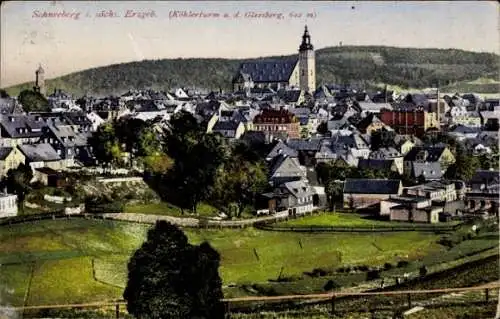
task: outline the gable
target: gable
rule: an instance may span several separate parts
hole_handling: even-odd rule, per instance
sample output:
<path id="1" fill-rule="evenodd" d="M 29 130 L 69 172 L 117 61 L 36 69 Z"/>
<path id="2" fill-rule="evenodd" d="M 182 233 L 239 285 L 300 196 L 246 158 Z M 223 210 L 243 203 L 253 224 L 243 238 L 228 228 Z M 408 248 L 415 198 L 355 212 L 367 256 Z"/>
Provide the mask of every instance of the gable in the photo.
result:
<path id="1" fill-rule="evenodd" d="M 287 157 L 276 169 L 273 173 L 273 176 L 286 176 L 287 174 L 291 174 L 296 175 L 302 173 L 303 169 L 300 167 L 299 161 L 294 158 Z"/>

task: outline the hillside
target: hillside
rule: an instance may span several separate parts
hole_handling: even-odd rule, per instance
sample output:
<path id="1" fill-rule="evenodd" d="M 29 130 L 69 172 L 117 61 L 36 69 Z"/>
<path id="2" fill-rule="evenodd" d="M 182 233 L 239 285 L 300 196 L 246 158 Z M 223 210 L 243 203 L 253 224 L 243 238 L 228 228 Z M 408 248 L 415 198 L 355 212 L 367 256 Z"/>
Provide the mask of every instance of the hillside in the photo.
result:
<path id="1" fill-rule="evenodd" d="M 452 49 L 424 49 L 371 46 L 343 46 L 320 49 L 316 51 L 317 71 L 317 84 L 348 83 L 365 87 L 378 83 L 384 83 L 405 88 L 423 88 L 433 86 L 438 82 L 443 86 L 461 87 L 459 83 L 465 83 L 481 78 L 497 79 L 499 70 L 499 56 L 491 53 L 481 53 Z M 190 59 L 174 59 L 148 60 L 104 66 L 70 74 L 47 81 L 48 93 L 57 87 L 79 96 L 85 93 L 101 95 L 106 94 L 119 94 L 130 89 L 150 88 L 163 90 L 181 86 L 203 88 L 213 90 L 230 89 L 232 78 L 243 60 L 231 59 L 213 59 L 194 58 Z M 23 89 L 33 87 L 31 82 L 7 88 L 9 95 L 16 95 Z M 486 83 L 473 86 L 482 93 L 487 93 L 492 90 L 499 91 L 497 86 Z"/>

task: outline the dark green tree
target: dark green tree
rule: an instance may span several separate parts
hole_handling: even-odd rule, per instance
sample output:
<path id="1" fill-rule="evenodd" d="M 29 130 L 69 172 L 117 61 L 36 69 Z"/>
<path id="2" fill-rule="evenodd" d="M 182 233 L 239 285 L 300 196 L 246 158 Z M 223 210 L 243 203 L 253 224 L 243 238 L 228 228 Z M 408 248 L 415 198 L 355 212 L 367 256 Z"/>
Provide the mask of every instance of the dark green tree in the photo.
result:
<path id="1" fill-rule="evenodd" d="M 148 231 L 147 239 L 131 258 L 128 264 L 128 281 L 123 295 L 127 303 L 127 311 L 137 318 L 146 319 L 190 319 L 194 318 L 205 319 L 212 319 L 224 318 L 222 283 L 218 270 L 220 263 L 220 255 L 206 242 L 198 246 L 189 244 L 186 235 L 177 227 L 165 221 L 158 221 L 155 226 Z"/>
<path id="2" fill-rule="evenodd" d="M 317 128 L 317 132 L 321 134 L 326 134 L 328 131 L 328 127 L 327 122 L 324 121 L 319 124 Z"/>
<path id="3" fill-rule="evenodd" d="M 195 118 L 189 112 L 178 112 L 170 121 L 171 128 L 166 137 L 165 143 L 167 150 L 167 154 L 174 160 L 174 165 L 170 173 L 165 180 L 175 192 L 175 198 L 182 200 L 178 204 L 183 208 L 190 208 L 195 214 L 198 203 L 209 198 L 213 188 L 217 172 L 222 164 L 228 160 L 230 155 L 230 150 L 226 142 L 223 137 L 217 134 L 206 134 L 197 123 Z"/>
<path id="4" fill-rule="evenodd" d="M 478 157 L 471 154 L 467 150 L 462 144 L 457 144 L 456 147 L 455 157 L 456 161 L 455 163 L 449 166 L 444 176 L 450 179 L 458 179 L 466 181 L 469 181 L 475 173 L 481 166 L 481 164 Z"/>
<path id="5" fill-rule="evenodd" d="M 343 188 L 343 184 L 335 181 L 335 180 L 330 179 L 325 185 L 325 191 L 329 205 L 329 209 L 333 211 L 335 202 L 342 201 Z"/>
<path id="6" fill-rule="evenodd" d="M 33 177 L 33 173 L 30 167 L 23 164 L 21 164 L 15 169 L 11 169 L 7 172 L 7 176 L 4 180 L 3 186 L 6 187 L 8 192 L 11 193 L 16 194 L 18 198 L 18 207 L 20 211 L 24 212 L 24 203 L 26 196 L 31 190 L 30 183 Z"/>
<path id="7" fill-rule="evenodd" d="M 113 163 L 117 163 L 121 160 L 122 151 L 120 143 L 115 131 L 115 129 L 112 123 L 108 122 L 103 124 L 98 127 L 97 131 L 92 134 L 88 141 L 89 146 L 92 148 L 92 151 L 97 160 L 102 164 L 108 165 Z"/>
<path id="8" fill-rule="evenodd" d="M 48 101 L 41 93 L 30 90 L 24 90 L 19 93 L 18 100 L 22 106 L 25 112 L 31 112 L 40 111 L 47 112 L 51 110 Z"/>
<path id="9" fill-rule="evenodd" d="M 266 166 L 261 160 L 253 163 L 234 153 L 230 160 L 223 164 L 217 173 L 212 194 L 212 199 L 216 205 L 225 211 L 230 208 L 233 203 L 238 208 L 236 214 L 239 218 L 245 205 L 255 205 L 256 201 L 257 195 L 262 192 L 268 187 L 267 178 L 267 171 Z"/>

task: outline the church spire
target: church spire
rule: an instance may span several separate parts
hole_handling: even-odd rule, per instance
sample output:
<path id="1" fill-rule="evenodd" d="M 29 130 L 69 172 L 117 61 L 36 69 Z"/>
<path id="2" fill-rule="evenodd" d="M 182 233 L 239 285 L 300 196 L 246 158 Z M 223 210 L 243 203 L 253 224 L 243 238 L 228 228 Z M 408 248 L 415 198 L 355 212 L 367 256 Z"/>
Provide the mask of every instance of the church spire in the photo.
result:
<path id="1" fill-rule="evenodd" d="M 299 48 L 299 51 L 312 50 L 313 50 L 313 46 L 312 46 L 310 37 L 307 26 L 306 24 L 305 29 L 302 38 L 302 42 Z"/>

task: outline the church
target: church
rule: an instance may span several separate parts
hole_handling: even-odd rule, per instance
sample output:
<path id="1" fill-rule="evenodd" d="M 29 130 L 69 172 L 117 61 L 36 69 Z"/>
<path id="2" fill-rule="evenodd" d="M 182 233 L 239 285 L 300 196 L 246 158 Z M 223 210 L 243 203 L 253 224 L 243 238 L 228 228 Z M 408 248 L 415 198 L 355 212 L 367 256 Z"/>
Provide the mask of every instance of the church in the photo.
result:
<path id="1" fill-rule="evenodd" d="M 306 25 L 299 50 L 298 57 L 272 60 L 268 59 L 245 62 L 241 64 L 237 73 L 232 82 L 233 86 L 233 91 L 246 91 L 255 88 L 270 88 L 274 90 L 285 89 L 299 89 L 312 94 L 316 88 L 315 54 L 310 35 Z"/>

